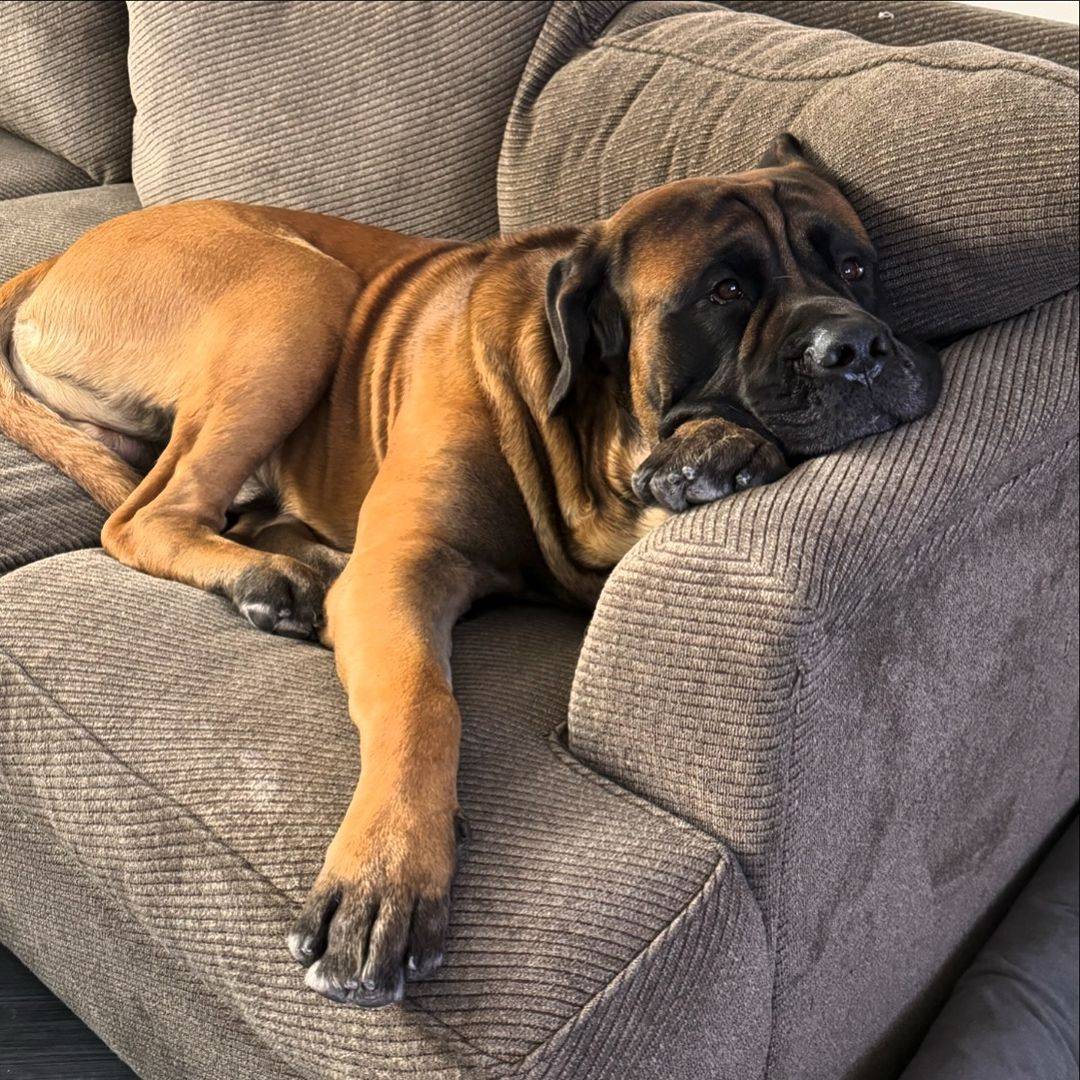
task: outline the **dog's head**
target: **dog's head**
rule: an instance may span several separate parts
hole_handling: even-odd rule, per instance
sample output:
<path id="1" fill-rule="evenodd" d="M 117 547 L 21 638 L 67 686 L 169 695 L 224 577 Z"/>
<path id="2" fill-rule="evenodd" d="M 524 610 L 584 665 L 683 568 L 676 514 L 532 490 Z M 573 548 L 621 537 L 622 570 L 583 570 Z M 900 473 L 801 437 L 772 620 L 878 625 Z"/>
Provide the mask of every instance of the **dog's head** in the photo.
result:
<path id="1" fill-rule="evenodd" d="M 560 365 L 548 404 L 553 414 L 565 406 L 590 370 L 613 374 L 645 439 L 662 439 L 687 419 L 721 415 L 771 436 L 791 459 L 819 454 L 925 414 L 936 402 L 942 380 L 935 351 L 898 335 L 888 325 L 878 279 L 876 254 L 856 213 L 838 189 L 810 167 L 794 137 L 781 134 L 757 169 L 726 177 L 679 181 L 641 194 L 584 234 L 572 253 L 554 263 L 548 278 L 547 313 Z"/>

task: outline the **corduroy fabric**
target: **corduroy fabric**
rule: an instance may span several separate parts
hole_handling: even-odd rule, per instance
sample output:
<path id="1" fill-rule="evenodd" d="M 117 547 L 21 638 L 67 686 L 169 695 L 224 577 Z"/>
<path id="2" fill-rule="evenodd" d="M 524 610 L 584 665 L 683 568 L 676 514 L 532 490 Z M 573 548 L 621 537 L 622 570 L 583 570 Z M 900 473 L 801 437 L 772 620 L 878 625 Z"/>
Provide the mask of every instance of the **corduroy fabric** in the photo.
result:
<path id="1" fill-rule="evenodd" d="M 376 0 L 319 4 L 260 0 L 175 3 L 131 0 L 131 87 L 138 109 L 135 127 L 134 176 L 141 200 L 147 204 L 202 197 L 230 198 L 329 213 L 406 232 L 475 240 L 497 232 L 495 172 L 504 123 L 520 75 L 549 6 L 548 2 L 504 3 L 494 0 L 455 0 L 438 4 Z"/>
<path id="2" fill-rule="evenodd" d="M 934 981 L 981 915 L 1077 798 L 1077 352 L 1080 309 L 1076 291 L 972 335 L 947 350 L 943 401 L 929 418 L 804 465 L 777 484 L 672 519 L 632 550 L 610 577 L 591 624 L 575 680 L 569 726 L 571 748 L 594 768 L 723 837 L 738 855 L 761 906 L 778 954 L 771 1077 L 881 1076 L 899 1065 L 941 993 Z"/>
<path id="3" fill-rule="evenodd" d="M 0 576 L 32 561 L 54 554 L 98 545 L 106 513 L 73 481 L 0 434 Z"/>
<path id="4" fill-rule="evenodd" d="M 33 874 L 2 876 L 4 935 L 146 1078 L 204 1076 L 182 1060 L 168 1068 L 146 1041 L 181 1047 L 235 1027 L 246 1045 L 236 1076 L 375 1077 L 393 1076 L 584 1077 L 724 1076 L 736 1080 L 762 1075 L 767 1038 L 771 972 L 761 917 L 736 863 L 721 843 L 603 780 L 573 760 L 557 741 L 583 625 L 578 617 L 544 608 L 499 609 L 464 623 L 455 636 L 454 682 L 464 715 L 461 800 L 473 834 L 458 877 L 446 968 L 437 978 L 410 986 L 405 1007 L 366 1013 L 336 1007 L 306 991 L 282 941 L 351 793 L 357 770 L 356 744 L 328 651 L 255 633 L 219 598 L 127 571 L 100 552 L 80 552 L 37 563 L 7 576 L 0 585 L 0 739 L 4 797 L 37 826 L 18 858 Z M 155 952 L 170 957 L 162 976 L 186 969 L 183 992 L 169 1008 L 148 1017 L 146 982 L 157 983 L 159 971 L 136 962 L 125 976 L 136 985 L 130 1010 L 95 985 L 118 970 L 113 956 L 100 969 L 85 949 L 44 946 L 34 928 L 43 898 L 104 896 L 103 923 L 121 938 L 106 948 L 152 963 Z M 43 827 L 51 831 L 57 859 L 39 859 Z M 93 907 L 70 917 L 85 941 Z M 52 887 L 56 864 L 66 865 L 64 888 Z M 215 1017 L 189 1010 L 200 997 Z"/>
<path id="5" fill-rule="evenodd" d="M 0 130 L 0 201 L 48 192 L 63 191 L 91 186 L 93 182 L 84 172 L 64 159 L 44 149 Z"/>
<path id="6" fill-rule="evenodd" d="M 704 3 L 634 3 L 618 14 L 596 41 L 570 27 L 561 53 L 537 50 L 529 62 L 507 127 L 500 167 L 499 200 L 501 226 L 509 232 L 555 221 L 582 223 L 610 214 L 634 193 L 682 177 L 736 172 L 754 164 L 777 132 L 790 129 L 803 140 L 810 156 L 839 181 L 870 232 L 882 259 L 881 275 L 901 328 L 926 335 L 950 336 L 1020 312 L 1076 284 L 1078 212 L 1077 73 L 1047 62 L 969 43 L 941 43 L 906 49 L 873 44 L 844 33 L 802 28 Z M 561 68 L 562 57 L 576 48 L 579 53 Z"/>
<path id="7" fill-rule="evenodd" d="M 249 1028 L 223 1010 L 217 995 L 194 979 L 182 956 L 162 948 L 109 889 L 87 879 L 76 853 L 59 843 L 49 826 L 25 812 L 14 802 L 0 796 L 0 833 L 3 837 L 4 868 L 0 876 L 0 938 L 67 1004 L 107 1042 L 138 1069 L 139 1076 L 177 1080 L 241 1080 L 249 1075 L 252 1060 L 260 1061 L 260 1080 L 296 1080 L 297 1074 L 270 1056 Z M 198 1025 L 185 1023 L 188 1017 L 198 1017 Z M 87 984 L 86 972 L 93 973 L 92 987 Z M 34 918 L 25 918 L 27 908 L 34 909 Z M 176 1022 L 162 1023 L 166 1015 Z"/>
<path id="8" fill-rule="evenodd" d="M 1075 820 L 1057 843 L 970 968 L 965 971 L 902 1080 L 1016 1080 L 1029 1077 L 1041 1080 L 1075 1080 L 1080 1060 L 1078 1033 L 1080 1026 L 1080 912 L 1077 905 L 1080 888 L 1080 830 Z"/>
<path id="9" fill-rule="evenodd" d="M 127 18 L 123 0 L 7 0 L 0 5 L 0 127 L 66 159 L 98 183 L 121 182 L 130 179 L 132 106 L 126 62 Z"/>
<path id="10" fill-rule="evenodd" d="M 795 24 L 826 29 L 836 29 L 855 34 L 867 40 L 894 46 L 907 46 L 957 40 L 977 42 L 1001 49 L 1040 57 L 1076 70 L 1080 64 L 1080 37 L 1072 26 L 1044 19 L 991 10 L 965 4 L 930 0 L 888 0 L 882 3 L 868 3 L 863 0 L 721 0 L 722 6 L 735 10 L 754 12 Z"/>
<path id="11" fill-rule="evenodd" d="M 61 253 L 90 228 L 110 218 L 138 209 L 140 205 L 132 184 L 118 184 L 71 191 L 53 192 L 0 201 L 0 281 L 4 281 L 39 262 Z"/>

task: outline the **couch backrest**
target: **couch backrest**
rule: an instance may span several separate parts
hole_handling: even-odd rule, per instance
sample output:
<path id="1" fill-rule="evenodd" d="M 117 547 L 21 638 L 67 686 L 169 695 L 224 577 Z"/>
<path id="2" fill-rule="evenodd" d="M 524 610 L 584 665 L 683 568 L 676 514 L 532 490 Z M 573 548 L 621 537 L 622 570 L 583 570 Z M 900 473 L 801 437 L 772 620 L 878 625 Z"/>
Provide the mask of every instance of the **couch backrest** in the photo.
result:
<path id="1" fill-rule="evenodd" d="M 724 6 L 735 10 L 754 12 L 803 26 L 842 30 L 881 44 L 906 46 L 956 40 L 975 42 L 1043 58 L 1074 69 L 1080 67 L 1080 38 L 1074 28 L 1064 23 L 945 0 L 887 0 L 881 3 L 869 3 L 864 0 L 718 0 Z"/>
<path id="2" fill-rule="evenodd" d="M 504 141 L 499 188 L 501 226 L 514 230 L 560 221 L 582 223 L 613 213 L 630 195 L 671 180 L 737 171 L 754 165 L 778 131 L 789 130 L 801 138 L 811 158 L 838 182 L 860 214 L 882 257 L 882 276 L 903 329 L 938 338 L 1012 316 L 1077 284 L 1077 74 L 1061 65 L 971 42 L 946 42 L 906 48 L 872 43 L 842 32 L 805 28 L 707 3 L 645 1 L 624 7 L 594 40 L 567 21 L 561 45 L 552 40 L 550 20 L 523 77 Z"/>
<path id="3" fill-rule="evenodd" d="M 122 0 L 5 0 L 0 5 L 0 127 L 67 160 L 100 184 L 124 181 L 130 177 L 132 107 L 126 66 L 127 21 Z"/>
<path id="4" fill-rule="evenodd" d="M 207 197 L 267 203 L 334 214 L 413 233 L 475 240 L 498 231 L 494 177 L 504 125 L 520 75 L 550 5 L 549 0 L 503 3 L 496 0 L 368 0 L 313 3 L 284 0 L 189 0 L 183 3 L 130 0 L 130 77 L 136 107 L 133 176 L 143 204 Z"/>

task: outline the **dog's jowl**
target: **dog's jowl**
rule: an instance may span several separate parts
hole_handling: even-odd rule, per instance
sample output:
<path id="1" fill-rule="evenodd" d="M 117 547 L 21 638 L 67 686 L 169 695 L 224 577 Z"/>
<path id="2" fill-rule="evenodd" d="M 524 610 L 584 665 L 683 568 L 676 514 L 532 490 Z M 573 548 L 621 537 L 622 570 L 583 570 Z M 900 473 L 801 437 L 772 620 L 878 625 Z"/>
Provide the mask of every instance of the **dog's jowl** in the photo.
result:
<path id="1" fill-rule="evenodd" d="M 449 683 L 450 632 L 459 616 L 482 595 L 544 590 L 567 603 L 589 606 L 616 560 L 664 515 L 778 479 L 795 462 L 924 414 L 936 400 L 941 377 L 935 353 L 895 334 L 883 316 L 875 253 L 855 213 L 836 187 L 808 166 L 795 139 L 781 135 L 759 168 L 726 177 L 683 180 L 637 195 L 611 217 L 586 228 L 553 228 L 472 245 L 422 240 L 304 212 L 199 201 L 142 210 L 97 227 L 61 255 L 0 287 L 0 429 L 80 482 L 111 514 L 101 535 L 105 549 L 128 566 L 225 595 L 260 630 L 320 640 L 332 649 L 359 736 L 359 785 L 288 940 L 311 988 L 337 1001 L 370 1007 L 398 1000 L 406 979 L 423 977 L 441 965 L 461 829 L 456 791 L 460 716 Z"/>

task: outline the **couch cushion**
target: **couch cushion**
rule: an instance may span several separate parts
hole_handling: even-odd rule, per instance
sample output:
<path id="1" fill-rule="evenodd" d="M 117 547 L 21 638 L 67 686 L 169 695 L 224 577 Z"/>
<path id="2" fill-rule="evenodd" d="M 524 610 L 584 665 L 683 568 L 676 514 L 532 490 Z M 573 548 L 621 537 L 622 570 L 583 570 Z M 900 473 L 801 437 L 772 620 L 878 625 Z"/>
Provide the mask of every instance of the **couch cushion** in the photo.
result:
<path id="1" fill-rule="evenodd" d="M 501 226 L 510 230 L 561 220 L 584 222 L 610 213 L 635 192 L 681 177 L 737 171 L 754 164 L 777 131 L 791 130 L 803 140 L 811 157 L 838 179 L 870 231 L 883 259 L 882 276 L 904 328 L 933 336 L 952 335 L 1014 314 L 1077 284 L 1077 74 L 1055 64 L 974 44 L 951 42 L 903 49 L 874 44 L 844 33 L 803 28 L 703 3 L 645 3 L 626 7 L 594 42 L 581 36 L 577 56 L 537 49 L 524 76 L 504 140 L 499 189 Z"/>
<path id="2" fill-rule="evenodd" d="M 76 483 L 0 434 L 0 576 L 34 560 L 58 553 L 97 545 L 106 515 Z"/>
<path id="3" fill-rule="evenodd" d="M 140 197 L 147 204 L 201 196 L 276 204 L 338 215 L 408 232 L 477 239 L 496 232 L 495 170 L 503 128 L 517 82 L 549 5 L 548 1 L 507 4 L 496 0 L 401 4 L 396 0 L 322 4 L 253 0 L 224 4 L 202 0 L 180 4 L 131 2 L 131 85 L 136 104 L 134 175 Z"/>
<path id="4" fill-rule="evenodd" d="M 132 104 L 129 92 L 126 61 L 127 18 L 123 0 L 62 0 L 46 3 L 36 0 L 6 0 L 0 7 L 0 127 L 63 157 L 98 183 L 122 182 L 130 177 Z"/>
<path id="5" fill-rule="evenodd" d="M 147 1079 L 191 1077 L 186 1061 L 209 1063 L 199 1075 L 240 1077 L 609 1077 L 614 1048 L 619 1077 L 717 1076 L 740 1080 L 761 1076 L 767 1035 L 770 966 L 759 912 L 724 845 L 601 779 L 570 758 L 558 739 L 583 627 L 579 616 L 539 607 L 499 608 L 465 622 L 455 636 L 454 683 L 463 713 L 461 801 L 473 832 L 457 880 L 446 966 L 434 979 L 410 985 L 404 1007 L 367 1013 L 338 1007 L 306 990 L 283 940 L 356 783 L 357 747 L 329 653 L 314 646 L 258 634 L 218 597 L 127 571 L 100 552 L 80 552 L 36 563 L 0 581 L 0 816 L 7 820 L 7 871 L 0 873 L 0 926 L 6 941 Z"/>
<path id="6" fill-rule="evenodd" d="M 93 182 L 83 171 L 64 159 L 44 149 L 8 133 L 0 130 L 0 201 L 47 192 L 63 191 L 91 186 Z"/>
<path id="7" fill-rule="evenodd" d="M 851 32 L 867 40 L 890 45 L 908 46 L 943 41 L 965 40 L 1040 57 L 1076 69 L 1080 64 L 1080 38 L 1074 28 L 1064 23 L 966 4 L 933 0 L 889 0 L 883 3 L 867 3 L 862 0 L 720 0 L 723 6 L 740 11 L 750 11 L 795 24 Z"/>
<path id="8" fill-rule="evenodd" d="M 1077 1075 L 1080 1004 L 1078 1000 L 1078 967 L 1080 963 L 1080 915 L 1077 896 L 1080 885 L 1080 831 L 1075 818 L 1063 837 L 1055 845 L 970 968 L 963 975 L 902 1080 L 1014 1080 L 1021 1077 L 1066 1080 Z"/>
<path id="9" fill-rule="evenodd" d="M 133 186 L 128 183 L 70 191 L 53 192 L 0 201 L 0 283 L 35 264 L 62 252 L 90 228 L 110 218 L 140 208 Z"/>

